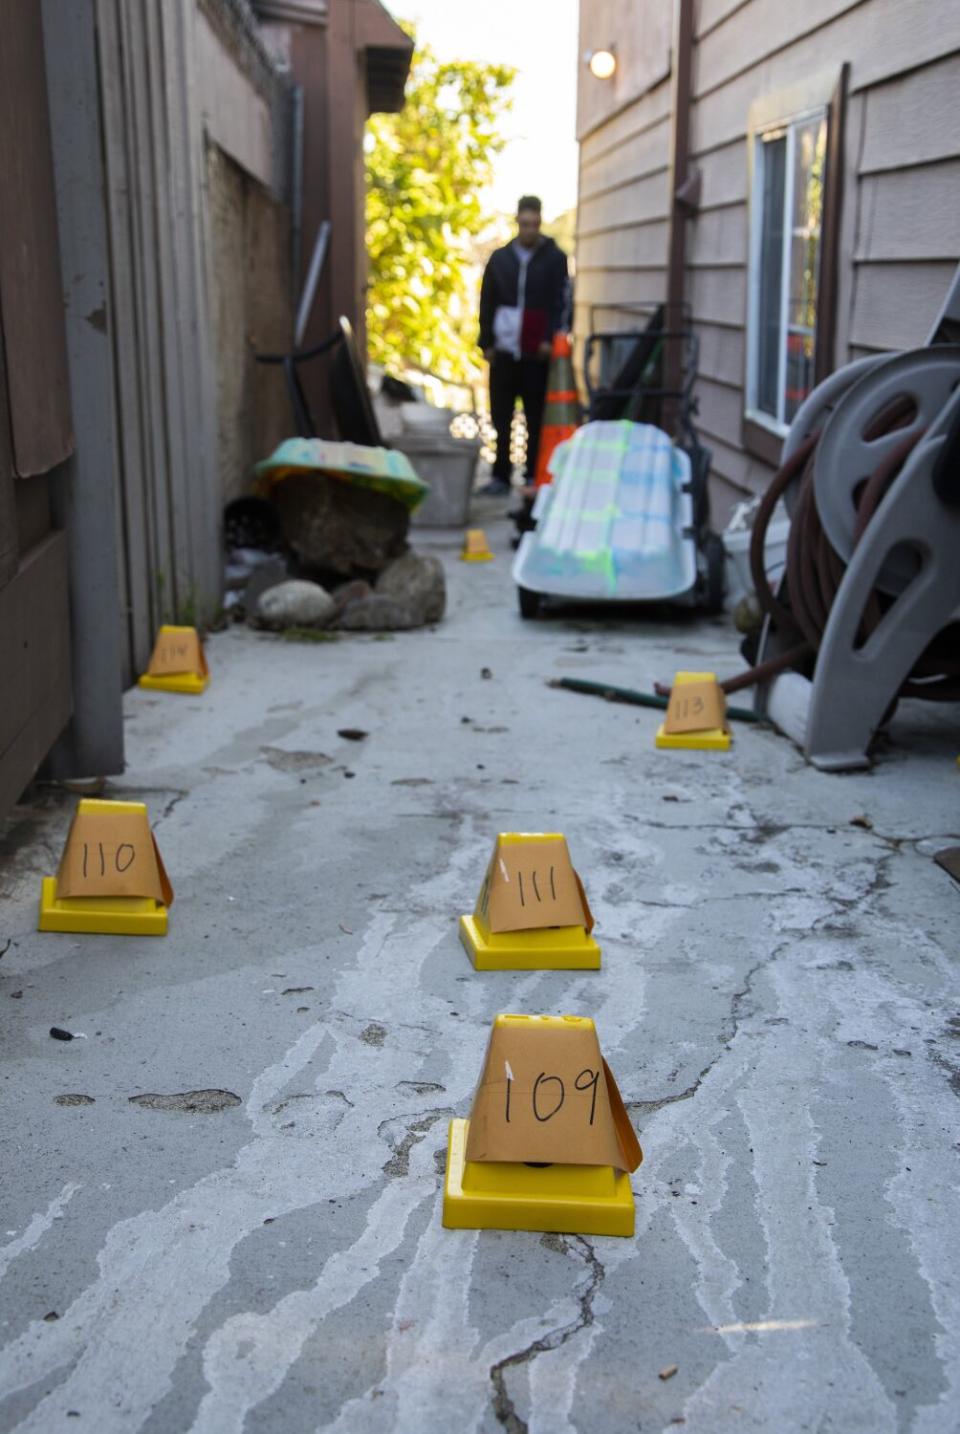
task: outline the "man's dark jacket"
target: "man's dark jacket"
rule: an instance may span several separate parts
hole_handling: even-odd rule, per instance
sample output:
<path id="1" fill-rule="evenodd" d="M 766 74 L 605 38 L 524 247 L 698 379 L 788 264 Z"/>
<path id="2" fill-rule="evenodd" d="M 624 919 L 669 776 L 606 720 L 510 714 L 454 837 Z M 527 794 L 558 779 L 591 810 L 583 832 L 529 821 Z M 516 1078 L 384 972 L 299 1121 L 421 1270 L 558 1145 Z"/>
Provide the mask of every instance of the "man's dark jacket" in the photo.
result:
<path id="1" fill-rule="evenodd" d="M 523 355 L 534 355 L 540 343 L 549 342 L 562 323 L 567 283 L 567 257 L 552 238 L 544 236 L 540 240 L 527 266 L 521 348 Z M 520 264 L 512 241 L 493 252 L 487 263 L 481 285 L 479 346 L 485 351 L 494 347 L 494 314 L 500 306 L 517 307 Z"/>

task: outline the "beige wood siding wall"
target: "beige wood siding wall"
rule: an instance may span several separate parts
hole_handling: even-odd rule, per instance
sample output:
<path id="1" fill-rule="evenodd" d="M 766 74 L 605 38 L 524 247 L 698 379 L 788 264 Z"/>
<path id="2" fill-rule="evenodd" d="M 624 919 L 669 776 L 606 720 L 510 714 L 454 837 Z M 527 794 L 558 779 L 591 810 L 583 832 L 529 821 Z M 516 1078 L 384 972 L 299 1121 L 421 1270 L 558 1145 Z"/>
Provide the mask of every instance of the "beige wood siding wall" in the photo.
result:
<path id="1" fill-rule="evenodd" d="M 700 213 L 688 223 L 686 289 L 701 343 L 700 428 L 714 455 L 714 520 L 721 527 L 733 502 L 766 486 L 773 470 L 744 451 L 742 440 L 748 247 L 747 123 L 753 101 L 850 62 L 836 344 L 837 365 L 866 352 L 906 347 L 923 341 L 960 255 L 960 4 L 942 0 L 811 0 L 799 7 L 776 0 L 700 0 L 695 9 L 690 163 L 703 171 Z M 583 138 L 581 150 L 580 272 L 577 297 L 577 339 L 588 331 L 590 303 L 619 303 L 624 296 L 659 298 L 665 293 L 667 172 L 671 118 L 669 84 L 661 83 Z M 626 0 L 619 18 L 624 27 L 639 23 Z"/>
<path id="2" fill-rule="evenodd" d="M 581 337 L 590 330 L 590 311 L 596 304 L 594 327 L 616 328 L 629 326 L 629 316 L 621 306 L 660 301 L 665 295 L 668 209 L 668 171 L 670 132 L 670 83 L 665 80 L 586 136 L 581 143 L 577 239 L 576 332 Z"/>
<path id="3" fill-rule="evenodd" d="M 612 80 L 597 81 L 582 63 L 578 95 L 578 137 L 580 141 L 580 198 L 578 210 L 575 327 L 578 359 L 584 336 L 593 328 L 619 329 L 631 326 L 630 307 L 659 302 L 665 296 L 668 219 L 668 170 L 670 139 L 670 50 L 672 27 L 670 7 L 661 0 L 582 0 L 579 55 L 616 44 L 618 66 Z"/>

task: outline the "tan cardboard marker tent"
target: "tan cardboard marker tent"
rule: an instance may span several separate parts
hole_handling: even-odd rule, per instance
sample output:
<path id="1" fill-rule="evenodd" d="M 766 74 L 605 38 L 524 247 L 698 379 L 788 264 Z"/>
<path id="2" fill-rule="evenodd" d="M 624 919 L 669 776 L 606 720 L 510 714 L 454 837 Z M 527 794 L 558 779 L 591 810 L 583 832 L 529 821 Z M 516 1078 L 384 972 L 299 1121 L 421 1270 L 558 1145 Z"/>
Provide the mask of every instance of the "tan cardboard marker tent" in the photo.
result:
<path id="1" fill-rule="evenodd" d="M 563 1232 L 630 1235 L 634 1230 L 634 1203 L 628 1175 L 642 1163 L 642 1152 L 613 1076 L 601 1054 L 595 1025 L 589 1017 L 503 1014 L 495 1019 L 469 1120 L 453 1120 L 450 1126 L 444 1201 L 444 1224 L 452 1228 L 506 1228 Z"/>
<path id="2" fill-rule="evenodd" d="M 167 911 L 175 896 L 150 826 L 144 803 L 85 799 L 80 800 L 68 833 L 57 876 L 43 878 L 39 930 L 112 934 L 165 934 L 167 927 Z"/>
<path id="3" fill-rule="evenodd" d="M 572 864 L 565 837 L 558 833 L 501 833 L 497 838 L 473 914 L 460 917 L 460 937 L 477 969 L 597 969 L 600 965 L 601 949 L 591 935 L 594 921 L 582 882 Z"/>
<path id="4" fill-rule="evenodd" d="M 138 685 L 149 690 L 159 690 L 198 695 L 204 691 L 209 681 L 209 670 L 201 641 L 196 628 L 188 626 L 164 625 L 160 628 L 146 673 L 139 678 Z"/>

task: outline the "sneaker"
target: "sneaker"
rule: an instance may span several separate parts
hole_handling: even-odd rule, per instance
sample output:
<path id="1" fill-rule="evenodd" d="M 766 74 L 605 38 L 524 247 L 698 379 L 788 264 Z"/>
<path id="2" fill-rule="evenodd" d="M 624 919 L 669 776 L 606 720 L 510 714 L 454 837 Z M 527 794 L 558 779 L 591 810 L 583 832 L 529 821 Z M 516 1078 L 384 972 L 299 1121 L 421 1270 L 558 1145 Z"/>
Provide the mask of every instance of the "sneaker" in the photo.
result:
<path id="1" fill-rule="evenodd" d="M 506 481 L 497 479 L 493 479 L 482 487 L 476 490 L 475 496 L 482 497 L 490 497 L 497 498 L 509 496 L 512 492 L 511 485 Z"/>

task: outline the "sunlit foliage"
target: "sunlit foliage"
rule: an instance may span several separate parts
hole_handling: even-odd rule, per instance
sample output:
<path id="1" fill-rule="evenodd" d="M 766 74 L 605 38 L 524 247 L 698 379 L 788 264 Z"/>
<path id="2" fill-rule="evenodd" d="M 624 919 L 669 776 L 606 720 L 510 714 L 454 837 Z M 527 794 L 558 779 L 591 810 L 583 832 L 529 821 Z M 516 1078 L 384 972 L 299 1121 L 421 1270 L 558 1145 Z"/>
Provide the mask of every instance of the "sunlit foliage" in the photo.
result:
<path id="1" fill-rule="evenodd" d="M 370 359 L 397 373 L 410 363 L 453 380 L 474 380 L 478 372 L 476 293 L 478 239 L 492 220 L 483 196 L 505 141 L 500 127 L 510 107 L 514 69 L 510 66 L 439 60 L 426 45 L 416 47 L 403 110 L 394 115 L 375 115 L 369 120 L 366 134 L 367 204 L 366 210 L 369 281 L 367 320 Z"/>

